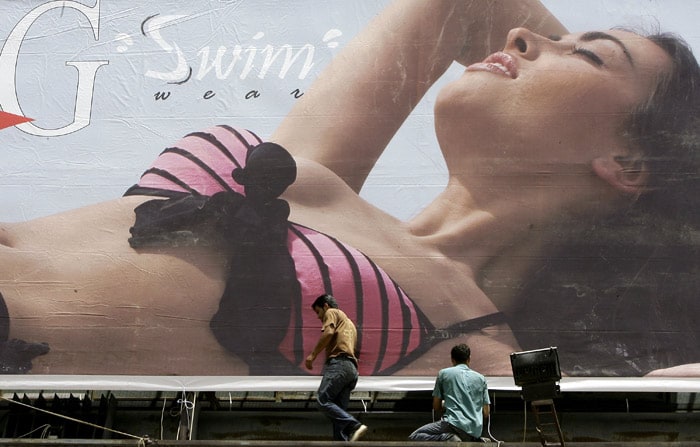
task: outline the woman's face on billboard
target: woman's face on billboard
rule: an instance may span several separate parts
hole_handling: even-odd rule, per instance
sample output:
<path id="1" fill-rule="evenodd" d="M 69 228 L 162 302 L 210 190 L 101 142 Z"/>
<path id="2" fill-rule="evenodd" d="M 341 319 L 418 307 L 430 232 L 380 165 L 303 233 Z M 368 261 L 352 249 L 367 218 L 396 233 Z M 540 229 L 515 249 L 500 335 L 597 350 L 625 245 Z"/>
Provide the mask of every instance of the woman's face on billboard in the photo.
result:
<path id="1" fill-rule="evenodd" d="M 615 30 L 546 37 L 519 28 L 511 30 L 504 49 L 468 67 L 463 75 L 441 91 L 436 104 L 436 130 L 446 156 L 465 157 L 464 147 L 479 156 L 503 156 L 524 161 L 586 163 L 605 152 L 621 151 L 625 143 L 622 137 L 624 120 L 632 110 L 648 99 L 662 75 L 671 70 L 671 58 L 653 42 L 632 32 Z"/>

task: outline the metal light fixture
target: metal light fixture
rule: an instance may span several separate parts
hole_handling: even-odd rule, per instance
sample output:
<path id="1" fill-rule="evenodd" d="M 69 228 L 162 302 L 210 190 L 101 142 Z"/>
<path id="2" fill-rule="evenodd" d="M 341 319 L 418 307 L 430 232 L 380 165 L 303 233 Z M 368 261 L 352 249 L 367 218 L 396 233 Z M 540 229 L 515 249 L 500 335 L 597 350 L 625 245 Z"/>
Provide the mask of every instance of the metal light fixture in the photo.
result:
<path id="1" fill-rule="evenodd" d="M 525 401 L 531 401 L 545 399 L 551 399 L 555 397 L 559 394 L 560 389 L 557 382 L 561 379 L 561 374 L 558 355 L 556 346 L 542 349 L 512 353 L 510 357 L 514 380 L 515 384 L 522 387 L 522 396 Z"/>

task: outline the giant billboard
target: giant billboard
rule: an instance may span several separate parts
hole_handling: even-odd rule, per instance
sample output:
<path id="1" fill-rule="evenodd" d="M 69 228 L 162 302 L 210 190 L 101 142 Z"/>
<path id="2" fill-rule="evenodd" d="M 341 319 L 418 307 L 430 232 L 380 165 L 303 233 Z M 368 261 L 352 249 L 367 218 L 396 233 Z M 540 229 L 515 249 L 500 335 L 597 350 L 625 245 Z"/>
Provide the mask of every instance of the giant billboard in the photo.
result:
<path id="1" fill-rule="evenodd" d="M 303 361 L 317 342 L 321 325 L 310 305 L 319 294 L 331 293 L 359 328 L 360 375 L 381 377 L 432 376 L 449 362 L 449 348 L 463 342 L 472 346 L 472 367 L 490 377 L 509 376 L 511 352 L 557 346 L 564 376 L 592 377 L 700 376 L 698 243 L 698 122 L 700 74 L 691 50 L 700 50 L 700 1 L 502 1 L 498 2 L 354 0 L 210 0 L 156 1 L 0 1 L 0 297 L 0 370 L 11 375 L 257 376 L 318 376 L 322 361 L 307 371 Z"/>

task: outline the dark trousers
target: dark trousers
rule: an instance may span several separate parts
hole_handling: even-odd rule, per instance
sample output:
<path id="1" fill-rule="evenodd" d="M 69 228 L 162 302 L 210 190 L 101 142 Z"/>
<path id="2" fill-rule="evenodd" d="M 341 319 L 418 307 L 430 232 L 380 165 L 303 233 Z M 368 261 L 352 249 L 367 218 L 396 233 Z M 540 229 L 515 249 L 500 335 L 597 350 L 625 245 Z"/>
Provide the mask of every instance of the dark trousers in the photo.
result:
<path id="1" fill-rule="evenodd" d="M 458 428 L 453 426 L 444 420 L 434 422 L 424 425 L 412 433 L 409 437 L 409 439 L 417 441 L 445 441 L 468 442 L 482 442 L 482 440 L 471 435 Z"/>
<path id="2" fill-rule="evenodd" d="M 360 423 L 357 419 L 347 413 L 351 393 L 358 381 L 358 372 L 355 363 L 347 358 L 330 358 L 324 366 L 322 379 L 318 391 L 317 401 L 321 412 L 333 422 L 333 440 L 347 441 Z"/>

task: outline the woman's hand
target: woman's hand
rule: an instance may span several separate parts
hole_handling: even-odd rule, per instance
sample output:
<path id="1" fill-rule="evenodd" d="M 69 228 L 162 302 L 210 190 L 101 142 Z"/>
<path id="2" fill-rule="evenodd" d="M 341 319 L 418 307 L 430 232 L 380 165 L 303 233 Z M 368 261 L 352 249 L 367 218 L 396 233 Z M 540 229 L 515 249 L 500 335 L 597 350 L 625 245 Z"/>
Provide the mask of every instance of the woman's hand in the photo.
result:
<path id="1" fill-rule="evenodd" d="M 695 363 L 691 364 L 680 365 L 664 369 L 659 369 L 649 373 L 644 377 L 696 377 L 700 376 L 700 363 Z"/>

